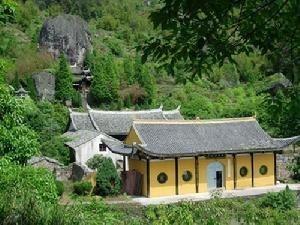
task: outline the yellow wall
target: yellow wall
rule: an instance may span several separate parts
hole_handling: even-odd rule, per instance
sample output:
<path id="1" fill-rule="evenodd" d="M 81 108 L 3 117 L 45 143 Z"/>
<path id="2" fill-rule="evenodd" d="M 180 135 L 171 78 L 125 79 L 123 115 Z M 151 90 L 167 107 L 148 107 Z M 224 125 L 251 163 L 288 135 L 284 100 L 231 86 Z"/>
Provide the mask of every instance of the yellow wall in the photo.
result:
<path id="1" fill-rule="evenodd" d="M 170 195 L 174 195 L 176 194 L 175 189 L 175 160 L 171 159 L 173 160 L 165 160 L 151 161 L 150 159 L 150 197 L 166 196 Z M 167 174 L 168 178 L 167 182 L 163 184 L 160 184 L 157 180 L 157 176 L 162 172 L 163 172 Z"/>
<path id="2" fill-rule="evenodd" d="M 172 195 L 176 195 L 175 178 L 175 159 L 169 160 L 150 160 L 150 197 L 155 197 Z M 216 161 L 221 163 L 224 167 L 224 182 L 226 190 L 232 190 L 234 187 L 233 162 L 233 158 L 229 156 L 225 158 L 209 159 L 199 157 L 199 192 L 207 192 L 207 168 L 209 164 Z M 253 158 L 254 164 L 254 186 L 266 186 L 274 184 L 274 158 L 273 154 L 262 154 L 256 153 Z M 178 194 L 182 194 L 195 193 L 196 191 L 195 183 L 196 179 L 195 168 L 195 158 L 178 158 Z M 236 155 L 236 168 L 237 188 L 244 188 L 252 186 L 251 163 L 251 159 L 250 155 Z M 134 169 L 138 171 L 143 175 L 142 192 L 143 196 L 147 196 L 147 168 L 146 161 L 144 160 L 129 159 L 129 169 L 132 170 Z M 165 172 L 168 177 L 167 183 L 161 184 L 157 181 L 157 175 L 162 172 Z M 183 181 L 182 175 L 185 170 L 191 171 L 193 176 L 191 181 L 187 182 Z M 267 165 L 268 171 L 266 175 L 261 175 L 259 172 L 259 168 L 263 165 Z M 240 177 L 240 168 L 244 166 L 248 169 L 248 174 L 244 177 Z"/>
<path id="3" fill-rule="evenodd" d="M 129 169 L 130 170 L 135 170 L 139 172 L 143 175 L 142 184 L 142 195 L 147 196 L 147 172 L 146 161 L 142 160 L 132 159 L 128 159 Z"/>
<path id="4" fill-rule="evenodd" d="M 263 186 L 274 185 L 274 157 L 273 153 L 269 154 L 271 153 L 260 154 L 256 153 L 255 155 L 254 153 L 254 186 L 257 187 Z M 263 165 L 267 166 L 268 170 L 267 174 L 263 175 L 262 176 L 259 172 L 259 170 L 262 165 Z"/>
<path id="5" fill-rule="evenodd" d="M 141 144 L 141 142 L 137 134 L 133 128 L 132 127 L 128 135 L 124 141 L 124 143 L 130 145 L 134 142 L 136 142 L 136 144 Z"/>
<path id="6" fill-rule="evenodd" d="M 200 158 L 199 156 L 199 192 L 206 192 L 208 191 L 207 184 L 207 168 L 210 163 L 215 162 L 220 162 L 224 167 L 224 182 L 226 190 L 230 190 L 234 189 L 233 172 L 233 162 L 232 157 L 220 158 L 212 159 Z"/>
<path id="7" fill-rule="evenodd" d="M 237 179 L 236 184 L 236 188 L 243 188 L 252 187 L 252 173 L 251 162 L 251 158 L 250 154 L 246 154 L 248 155 L 236 155 L 236 173 Z M 240 170 L 242 167 L 246 167 L 248 171 L 247 175 L 243 177 L 240 174 Z"/>
<path id="8" fill-rule="evenodd" d="M 185 158 L 181 158 L 179 159 L 178 160 L 178 194 L 185 194 L 192 193 L 196 193 L 196 187 L 195 182 L 196 178 L 195 171 L 195 159 L 193 158 L 189 158 L 183 159 Z M 189 181 L 184 181 L 182 178 L 183 172 L 187 170 L 190 171 L 192 174 L 192 179 Z"/>

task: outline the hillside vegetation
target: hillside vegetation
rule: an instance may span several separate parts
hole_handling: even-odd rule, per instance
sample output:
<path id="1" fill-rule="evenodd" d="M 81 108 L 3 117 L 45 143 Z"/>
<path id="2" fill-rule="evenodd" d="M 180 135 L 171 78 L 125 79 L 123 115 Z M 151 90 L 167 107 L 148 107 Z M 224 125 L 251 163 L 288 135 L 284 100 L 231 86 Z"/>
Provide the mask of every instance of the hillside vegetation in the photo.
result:
<path id="1" fill-rule="evenodd" d="M 272 87 L 271 77 L 275 82 L 280 81 L 274 74 L 283 71 L 271 61 L 269 55 L 262 55 L 258 49 L 249 54 L 241 53 L 233 58 L 235 62 L 224 61 L 223 65 L 212 65 L 211 69 L 201 74 L 201 79 L 197 76 L 191 80 L 191 72 L 186 70 L 184 61 L 179 61 L 174 68 L 148 60 L 147 64 L 142 64 L 141 53 L 137 50 L 149 37 L 159 35 L 159 30 L 154 30 L 151 22 L 148 17 L 150 12 L 161 6 L 155 1 L 125 0 L 100 1 L 94 0 L 84 1 L 76 0 L 73 5 L 70 1 L 29 1 L 13 3 L 16 17 L 1 27 L 1 37 L 0 55 L 1 75 L 7 83 L 11 84 L 16 88 L 21 84 L 30 92 L 33 99 L 35 99 L 35 93 L 31 77 L 33 73 L 46 69 L 55 72 L 59 65 L 47 52 L 41 51 L 37 48 L 39 33 L 41 27 L 46 18 L 66 13 L 76 14 L 87 20 L 92 35 L 93 53 L 87 56 L 86 63 L 90 68 L 95 79 L 91 87 L 91 92 L 93 96 L 93 106 L 108 109 L 137 108 L 155 108 L 162 104 L 168 109 L 176 108 L 180 104 L 183 115 L 189 120 L 198 117 L 202 119 L 211 118 L 251 116 L 256 115 L 263 126 L 271 135 L 280 136 L 287 136 L 299 134 L 299 87 L 295 82 L 292 88 L 270 94 L 262 91 Z"/>
<path id="2" fill-rule="evenodd" d="M 255 116 L 270 135 L 277 137 L 286 137 L 300 134 L 300 88 L 297 69 L 299 43 L 287 43 L 281 35 L 276 36 L 273 21 L 270 26 L 266 26 L 260 16 L 266 14 L 270 21 L 274 16 L 268 14 L 271 10 L 252 16 L 253 2 L 260 3 L 265 1 L 234 1 L 234 3 L 247 2 L 246 9 L 251 11 L 249 22 L 257 18 L 256 27 L 265 27 L 268 32 L 273 31 L 277 47 L 267 38 L 270 48 L 262 48 L 259 41 L 255 39 L 242 46 L 239 41 L 236 46 L 223 44 L 230 43 L 232 39 L 227 39 L 228 30 L 214 33 L 212 27 L 198 26 L 194 29 L 185 29 L 185 24 L 198 19 L 204 14 L 193 13 L 194 8 L 189 3 L 194 3 L 198 8 L 201 1 L 113 0 L 0 0 L 0 202 L 0 225 L 28 225 L 41 224 L 45 225 L 90 224 L 246 224 L 299 224 L 299 212 L 296 208 L 296 196 L 291 190 L 287 189 L 279 193 L 272 193 L 258 199 L 250 200 L 241 199 L 227 200 L 215 199 L 205 202 L 194 203 L 190 202 L 171 205 L 163 205 L 143 208 L 135 205 L 109 205 L 100 197 L 88 202 L 86 196 L 74 196 L 70 205 L 59 204 L 59 197 L 64 191 L 63 183 L 57 181 L 49 171 L 28 166 L 26 161 L 33 156 L 40 154 L 54 158 L 68 166 L 70 158 L 68 149 L 64 145 L 65 140 L 60 136 L 66 131 L 69 120 L 69 112 L 65 102 L 71 99 L 73 105 L 80 111 L 84 110 L 79 92 L 72 88 L 72 76 L 67 58 L 63 54 L 56 60 L 46 51 L 39 48 L 38 43 L 40 30 L 47 18 L 65 14 L 78 15 L 87 22 L 91 33 L 93 50 L 86 55 L 84 63 L 91 71 L 93 78 L 90 89 L 91 103 L 96 108 L 117 110 L 122 109 L 141 109 L 158 108 L 162 103 L 166 109 L 174 109 L 180 105 L 182 113 L 186 119 Z M 216 11 L 217 17 L 204 17 L 197 22 L 208 21 L 208 25 L 217 24 L 218 28 L 228 28 L 228 24 L 224 24 L 243 11 L 244 7 L 235 7 L 227 1 L 214 2 L 209 0 L 207 10 Z M 51 72 L 56 78 L 55 101 L 39 101 L 31 75 L 44 70 Z M 299 29 L 294 29 L 300 23 L 294 23 L 294 17 L 289 14 L 299 9 L 298 1 L 291 1 L 286 9 L 287 1 L 269 1 L 284 9 L 284 20 L 279 19 L 281 25 L 289 25 L 284 37 L 297 38 Z M 97 183 L 108 183 L 107 188 L 96 190 L 104 195 L 119 193 L 121 180 L 112 184 L 111 177 L 119 177 L 109 159 L 101 165 L 114 172 L 97 172 Z M 197 32 L 208 33 L 213 42 L 209 44 L 210 49 L 202 48 L 206 45 L 200 41 L 195 47 L 191 41 Z M 88 182 L 79 182 L 75 184 L 77 195 L 86 195 L 90 193 L 92 185 Z M 295 57 L 287 58 L 285 50 L 282 58 L 278 47 L 286 42 Z M 15 96 L 15 91 L 22 86 L 29 91 L 30 98 L 22 98 Z M 206 65 L 196 56 L 210 50 Z M 296 179 L 299 179 L 299 162 L 292 168 Z M 219 19 L 224 9 L 229 9 L 223 21 Z M 180 16 L 186 11 L 191 14 L 187 17 Z M 248 25 L 241 30 L 253 29 Z M 261 37 L 265 32 L 261 31 L 257 37 Z M 217 45 L 220 51 L 213 51 Z M 235 51 L 237 46 L 242 47 Z"/>

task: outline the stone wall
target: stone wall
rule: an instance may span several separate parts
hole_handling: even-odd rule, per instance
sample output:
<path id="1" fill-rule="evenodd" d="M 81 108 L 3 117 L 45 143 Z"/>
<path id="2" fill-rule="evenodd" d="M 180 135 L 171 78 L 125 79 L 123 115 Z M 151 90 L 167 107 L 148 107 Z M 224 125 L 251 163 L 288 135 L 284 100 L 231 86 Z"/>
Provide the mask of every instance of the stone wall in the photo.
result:
<path id="1" fill-rule="evenodd" d="M 61 181 L 68 180 L 71 176 L 72 171 L 72 167 L 70 166 L 65 166 L 56 160 L 54 159 L 49 158 L 49 157 L 42 156 L 40 157 L 32 157 L 28 162 L 28 164 L 34 167 L 39 168 L 44 168 L 50 171 L 56 178 L 56 179 Z"/>
<path id="2" fill-rule="evenodd" d="M 284 151 L 284 153 L 282 154 L 277 154 L 277 160 L 276 158 L 277 166 L 277 180 L 281 181 L 282 182 L 286 182 L 290 179 L 292 174 L 291 173 L 288 168 L 290 164 L 292 164 L 295 157 L 300 155 L 299 149 L 294 149 L 293 151 L 289 150 Z"/>

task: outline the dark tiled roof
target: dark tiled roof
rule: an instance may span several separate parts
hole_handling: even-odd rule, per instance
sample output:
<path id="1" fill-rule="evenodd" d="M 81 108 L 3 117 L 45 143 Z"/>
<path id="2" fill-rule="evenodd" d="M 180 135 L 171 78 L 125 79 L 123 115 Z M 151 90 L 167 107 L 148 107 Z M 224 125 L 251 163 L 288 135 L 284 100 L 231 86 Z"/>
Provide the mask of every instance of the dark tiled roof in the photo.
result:
<path id="1" fill-rule="evenodd" d="M 65 144 L 70 147 L 74 149 L 79 146 L 95 138 L 101 134 L 100 132 L 96 131 L 83 130 L 79 130 L 77 131 L 72 132 L 70 131 L 65 133 L 61 136 L 68 138 L 66 139 L 69 139 Z"/>
<path id="2" fill-rule="evenodd" d="M 273 138 L 274 143 L 278 146 L 280 147 L 278 148 L 283 148 L 288 146 L 292 144 L 294 144 L 300 141 L 300 136 L 294 136 L 296 137 L 286 138 Z"/>
<path id="3" fill-rule="evenodd" d="M 110 135 L 124 135 L 128 134 L 132 125 L 134 119 L 163 119 L 163 115 L 161 110 L 159 109 L 154 109 L 156 110 L 134 111 L 106 111 L 90 110 L 90 114 L 93 119 L 97 125 L 97 126 L 100 131 Z"/>
<path id="4" fill-rule="evenodd" d="M 132 152 L 132 148 L 131 146 L 127 146 L 122 143 L 123 142 L 117 141 L 109 140 L 105 140 L 103 141 L 110 150 L 111 152 L 124 155 L 130 155 Z"/>
<path id="5" fill-rule="evenodd" d="M 69 130 L 73 131 L 78 130 L 96 130 L 93 124 L 92 123 L 90 116 L 88 113 L 78 112 L 70 112 L 70 120 L 71 118 Z"/>
<path id="6" fill-rule="evenodd" d="M 30 165 L 34 165 L 42 161 L 46 161 L 50 163 L 57 164 L 55 165 L 63 166 L 63 164 L 56 160 L 45 156 L 33 156 L 27 163 Z"/>
<path id="7" fill-rule="evenodd" d="M 169 111 L 163 111 L 161 107 L 157 109 L 136 111 L 110 111 L 94 110 L 90 108 L 86 113 L 70 111 L 70 118 L 71 120 L 69 129 L 70 131 L 81 130 L 97 130 L 104 133 L 111 135 L 124 135 L 128 134 L 132 125 L 133 121 L 138 119 L 159 120 L 165 120 L 184 119 L 180 113 L 179 108 Z"/>
<path id="8" fill-rule="evenodd" d="M 254 118 L 240 118 L 238 119 L 225 119 L 215 120 L 193 121 L 135 121 L 133 127 L 142 141 L 142 145 L 137 146 L 150 155 L 159 157 L 176 156 L 190 156 L 202 154 L 222 153 L 258 151 L 279 150 L 286 143 L 275 141 L 263 130 Z"/>

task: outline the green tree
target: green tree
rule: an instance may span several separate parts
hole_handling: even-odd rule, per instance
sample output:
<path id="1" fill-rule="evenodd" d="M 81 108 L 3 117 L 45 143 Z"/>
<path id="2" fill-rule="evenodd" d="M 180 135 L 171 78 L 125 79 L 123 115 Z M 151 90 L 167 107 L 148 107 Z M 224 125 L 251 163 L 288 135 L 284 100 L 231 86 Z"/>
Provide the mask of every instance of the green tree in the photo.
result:
<path id="1" fill-rule="evenodd" d="M 32 130 L 27 127 L 24 122 L 24 101 L 15 97 L 11 95 L 11 90 L 7 87 L 1 84 L 0 89 L 0 155 L 8 158 L 16 162 L 21 164 L 25 164 L 32 156 L 38 153 L 39 146 L 36 133 Z"/>
<path id="2" fill-rule="evenodd" d="M 286 137 L 299 135 L 300 131 L 300 85 L 296 85 L 287 89 L 277 92 L 275 96 L 269 95 L 266 96 L 263 103 L 259 109 L 259 119 L 262 123 L 263 127 L 270 131 L 271 134 L 275 136 Z"/>
<path id="3" fill-rule="evenodd" d="M 135 67 L 135 78 L 138 84 L 140 84 L 141 87 L 145 89 L 146 95 L 144 99 L 142 99 L 142 103 L 146 104 L 147 105 L 151 105 L 152 102 L 155 96 L 155 81 L 154 77 L 150 74 L 150 69 L 148 65 L 143 65 L 141 62 L 140 58 L 136 58 Z"/>
<path id="4" fill-rule="evenodd" d="M 10 22 L 14 22 L 16 17 L 16 10 L 17 6 L 18 6 L 16 2 L 11 0 L 1 0 L 0 3 L 0 26 Z"/>
<path id="5" fill-rule="evenodd" d="M 135 76 L 134 67 L 134 63 L 132 59 L 128 57 L 126 57 L 125 59 L 124 57 L 123 66 L 124 74 L 124 78 L 127 83 L 127 84 L 131 85 L 135 83 Z"/>
<path id="6" fill-rule="evenodd" d="M 74 93 L 74 90 L 72 84 L 72 75 L 69 68 L 69 65 L 65 56 L 63 55 L 65 54 L 61 54 L 59 58 L 59 63 L 58 68 L 56 72 L 55 89 L 55 95 L 56 99 L 62 101 L 71 100 Z"/>
<path id="7" fill-rule="evenodd" d="M 91 71 L 94 77 L 91 86 L 91 93 L 96 103 L 100 103 L 108 104 L 113 102 L 117 102 L 118 98 L 119 80 L 117 74 L 115 65 L 113 59 L 111 55 L 106 55 L 108 56 L 94 56 L 92 65 L 91 66 Z"/>
<path id="8" fill-rule="evenodd" d="M 231 1 L 223 0 L 219 1 L 171 0 L 164 0 L 159 9 L 153 12 L 150 17 L 153 22 L 154 26 L 162 28 L 162 32 L 158 35 L 149 38 L 143 47 L 144 51 L 144 60 L 149 56 L 153 59 L 169 66 L 174 67 L 179 61 L 184 61 L 188 71 L 192 72 L 192 77 L 198 74 L 209 71 L 212 65 L 219 63 L 222 64 L 227 58 L 230 62 L 234 62 L 233 55 L 243 52 L 248 53 L 255 50 L 257 48 L 261 49 L 263 54 L 269 52 L 273 58 L 289 63 L 283 67 L 278 64 L 276 72 L 280 72 L 283 68 L 286 75 L 296 83 L 299 81 L 299 74 L 300 38 L 299 10 L 300 5 L 298 0 L 276 0 L 266 1 L 262 0 L 252 1 Z"/>
<path id="9" fill-rule="evenodd" d="M 69 113 L 68 109 L 64 106 L 60 104 L 51 104 L 50 102 L 44 101 L 38 102 L 36 103 L 30 99 L 25 99 L 25 118 L 24 122 L 32 129 L 38 134 L 38 138 L 40 145 L 40 152 L 44 155 L 58 160 L 66 165 L 70 163 L 69 150 L 64 144 L 66 140 L 61 137 L 61 135 L 66 129 L 68 123 L 69 117 Z"/>
<path id="10" fill-rule="evenodd" d="M 95 169 L 97 170 L 96 181 L 96 192 L 102 196 L 112 195 L 119 194 L 121 190 L 121 180 L 113 163 L 111 158 L 104 157 L 99 155 L 97 155 L 92 158 L 88 160 L 87 164 L 90 168 Z"/>
<path id="11" fill-rule="evenodd" d="M 39 200 L 50 203 L 55 203 L 57 199 L 55 180 L 53 176 L 49 171 L 44 168 L 35 168 L 31 166 L 23 166 L 17 165 L 4 159 L 0 159 L 0 182 L 1 190 L 0 195 L 6 192 L 10 192 L 11 191 L 19 197 L 24 194 L 25 191 L 30 190 L 31 193 L 35 194 L 36 199 Z"/>

